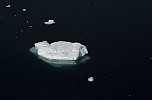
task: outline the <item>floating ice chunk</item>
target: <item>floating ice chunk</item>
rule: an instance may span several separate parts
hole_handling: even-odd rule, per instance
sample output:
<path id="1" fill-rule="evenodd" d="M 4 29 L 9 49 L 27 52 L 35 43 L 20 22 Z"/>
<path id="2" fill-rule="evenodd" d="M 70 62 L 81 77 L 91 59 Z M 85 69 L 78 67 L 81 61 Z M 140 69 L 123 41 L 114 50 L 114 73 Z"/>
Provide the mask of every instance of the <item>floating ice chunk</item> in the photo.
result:
<path id="1" fill-rule="evenodd" d="M 89 77 L 88 80 L 89 82 L 93 82 L 94 80 L 94 78 L 93 77 Z"/>
<path id="2" fill-rule="evenodd" d="M 53 20 L 48 20 L 48 22 L 43 22 L 47 25 L 54 24 L 56 22 Z"/>
<path id="3" fill-rule="evenodd" d="M 88 53 L 87 48 L 83 45 L 79 43 L 74 43 L 62 41 L 54 42 L 50 44 L 46 42 L 48 41 L 45 41 L 41 42 L 35 43 L 35 46 L 38 50 L 38 55 L 48 59 L 53 59 L 68 60 L 74 60 L 78 59 L 78 58 L 83 56 Z"/>
<path id="4" fill-rule="evenodd" d="M 24 8 L 23 11 L 24 12 L 28 10 Z"/>
<path id="5" fill-rule="evenodd" d="M 29 50 L 33 53 L 36 54 L 39 58 L 48 63 L 58 65 L 68 65 L 72 66 L 70 65 L 75 65 L 79 63 L 79 62 L 81 63 L 85 62 L 91 58 L 87 56 L 85 56 L 88 52 L 86 47 L 83 45 L 79 43 L 74 43 L 62 41 L 54 42 L 50 44 L 46 41 L 41 41 L 43 42 L 34 43 L 35 47 L 33 47 Z M 84 56 L 86 57 L 83 57 Z"/>
<path id="6" fill-rule="evenodd" d="M 5 6 L 8 8 L 12 6 L 10 5 Z"/>

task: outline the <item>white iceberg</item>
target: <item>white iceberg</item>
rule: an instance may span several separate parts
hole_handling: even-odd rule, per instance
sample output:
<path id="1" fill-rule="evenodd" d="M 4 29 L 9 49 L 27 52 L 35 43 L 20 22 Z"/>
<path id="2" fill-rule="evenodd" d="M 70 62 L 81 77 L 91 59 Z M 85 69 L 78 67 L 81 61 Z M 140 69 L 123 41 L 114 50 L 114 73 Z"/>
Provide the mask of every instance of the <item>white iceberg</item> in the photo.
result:
<path id="1" fill-rule="evenodd" d="M 56 22 L 53 20 L 48 20 L 48 22 L 43 22 L 47 25 L 54 24 Z"/>
<path id="2" fill-rule="evenodd" d="M 41 41 L 43 42 L 34 43 L 35 47 L 32 47 L 30 50 L 31 52 L 35 54 L 41 59 L 46 62 L 50 63 L 50 64 L 67 65 L 74 65 L 78 63 L 78 62 L 82 63 L 89 59 L 89 57 L 88 56 L 84 57 L 82 57 L 89 53 L 88 52 L 87 48 L 83 45 L 79 43 L 74 43 L 62 41 L 54 42 L 50 44 L 46 41 Z"/>

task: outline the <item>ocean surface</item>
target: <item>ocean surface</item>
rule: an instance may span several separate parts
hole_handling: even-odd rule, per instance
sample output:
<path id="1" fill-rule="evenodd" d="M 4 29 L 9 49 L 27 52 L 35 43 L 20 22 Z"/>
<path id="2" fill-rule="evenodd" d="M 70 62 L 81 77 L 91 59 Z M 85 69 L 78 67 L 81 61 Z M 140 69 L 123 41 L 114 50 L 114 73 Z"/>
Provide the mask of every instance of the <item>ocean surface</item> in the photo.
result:
<path id="1" fill-rule="evenodd" d="M 152 33 L 152 0 L 19 0 L 4 0 L 0 2 L 0 75 L 0 100 L 152 100 Z M 49 42 L 49 43 L 59 41 L 79 42 L 86 46 L 90 54 L 88 54 L 91 58 L 87 63 L 83 63 L 72 67 L 59 67 L 61 68 L 54 67 L 47 63 L 39 59 L 28 50 L 35 45 L 34 43 L 43 41 L 45 40 Z M 55 20 L 55 24 L 49 25 L 43 23 L 51 19 Z M 89 77 L 93 77 L 94 81 L 89 83 L 88 79 Z M 22 9 L 28 9 L 25 11 Z"/>

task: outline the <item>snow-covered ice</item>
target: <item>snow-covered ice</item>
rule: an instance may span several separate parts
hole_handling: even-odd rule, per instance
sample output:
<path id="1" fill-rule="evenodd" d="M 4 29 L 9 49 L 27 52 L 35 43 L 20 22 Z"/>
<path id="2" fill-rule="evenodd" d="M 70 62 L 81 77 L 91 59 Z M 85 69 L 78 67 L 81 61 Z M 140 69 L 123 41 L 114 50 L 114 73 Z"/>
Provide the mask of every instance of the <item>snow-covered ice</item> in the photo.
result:
<path id="1" fill-rule="evenodd" d="M 35 54 L 41 59 L 46 62 L 50 63 L 51 64 L 60 64 L 69 65 L 73 65 L 77 64 L 77 60 L 78 61 L 81 63 L 85 62 L 86 61 L 91 58 L 88 56 L 86 56 L 85 55 L 88 54 L 87 48 L 83 45 L 79 43 L 75 43 L 63 41 L 54 42 L 50 44 L 46 41 L 41 41 L 43 42 L 34 43 L 35 47 L 32 47 L 30 50 L 31 52 Z M 84 56 L 85 56 L 86 57 L 82 57 Z M 80 58 L 81 60 L 78 59 Z"/>
<path id="2" fill-rule="evenodd" d="M 47 25 L 54 24 L 56 22 L 53 20 L 48 20 L 48 22 L 43 22 Z"/>
<path id="3" fill-rule="evenodd" d="M 62 41 L 54 42 L 50 44 L 46 41 L 42 41 L 42 42 L 35 43 L 35 46 L 38 50 L 38 52 L 37 52 L 39 56 L 49 59 L 53 59 L 68 60 L 74 60 L 78 59 L 78 58 L 83 56 L 88 53 L 87 48 L 83 45 L 79 43 L 74 43 Z"/>

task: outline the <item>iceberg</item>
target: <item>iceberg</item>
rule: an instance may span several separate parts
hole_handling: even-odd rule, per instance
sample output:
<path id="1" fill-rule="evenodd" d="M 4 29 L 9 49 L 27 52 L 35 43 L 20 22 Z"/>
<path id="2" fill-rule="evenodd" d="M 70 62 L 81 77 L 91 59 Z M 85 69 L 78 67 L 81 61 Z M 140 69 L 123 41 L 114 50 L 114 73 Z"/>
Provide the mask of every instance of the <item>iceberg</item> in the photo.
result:
<path id="1" fill-rule="evenodd" d="M 46 62 L 51 64 L 63 66 L 61 65 L 77 65 L 75 64 L 86 62 L 86 60 L 90 59 L 90 57 L 88 56 L 84 56 L 89 53 L 88 52 L 88 51 L 86 47 L 80 43 L 75 43 L 63 41 L 54 42 L 50 44 L 46 41 L 41 41 L 43 42 L 34 43 L 35 47 L 33 47 L 29 50 L 36 55 L 41 59 Z"/>

